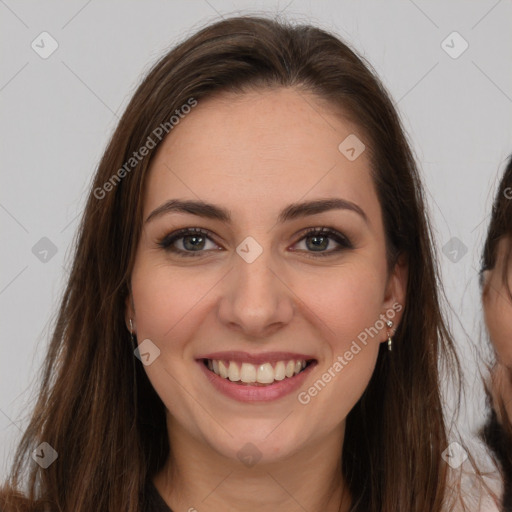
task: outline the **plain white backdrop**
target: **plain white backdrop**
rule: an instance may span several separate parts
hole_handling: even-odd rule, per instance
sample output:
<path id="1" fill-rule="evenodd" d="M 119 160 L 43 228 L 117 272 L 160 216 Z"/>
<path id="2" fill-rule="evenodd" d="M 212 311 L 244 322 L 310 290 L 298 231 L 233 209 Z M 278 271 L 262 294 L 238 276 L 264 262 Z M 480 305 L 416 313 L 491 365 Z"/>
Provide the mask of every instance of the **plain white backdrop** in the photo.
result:
<path id="1" fill-rule="evenodd" d="M 51 2 L 0 0 L 1 77 L 0 84 L 2 157 L 0 199 L 0 218 L 2 230 L 0 289 L 1 340 L 0 367 L 0 481 L 5 476 L 16 444 L 29 418 L 49 336 L 48 326 L 56 311 L 65 282 L 73 238 L 95 168 L 118 119 L 143 74 L 169 48 L 210 21 L 238 14 L 265 14 L 313 24 L 337 34 L 370 62 L 394 99 L 423 173 L 456 340 L 468 381 L 468 399 L 463 408 L 459 428 L 468 437 L 482 421 L 484 403 L 474 346 L 483 343 L 478 283 L 479 260 L 497 181 L 512 150 L 512 0 L 450 1 L 401 0 L 385 1 L 293 1 L 165 0 L 140 1 L 84 0 Z"/>

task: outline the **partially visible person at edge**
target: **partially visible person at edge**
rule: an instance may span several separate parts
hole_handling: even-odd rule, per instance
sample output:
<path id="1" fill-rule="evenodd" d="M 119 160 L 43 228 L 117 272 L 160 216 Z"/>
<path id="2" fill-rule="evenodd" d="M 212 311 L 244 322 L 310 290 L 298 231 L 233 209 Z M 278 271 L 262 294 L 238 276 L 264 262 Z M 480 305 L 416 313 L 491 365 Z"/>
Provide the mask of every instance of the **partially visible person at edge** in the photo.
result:
<path id="1" fill-rule="evenodd" d="M 485 321 L 494 356 L 494 360 L 490 370 L 490 376 L 487 388 L 490 410 L 487 422 L 482 432 L 483 438 L 492 450 L 501 467 L 503 475 L 504 489 L 502 501 L 503 511 L 512 512 L 512 154 L 500 182 L 493 205 L 490 223 L 482 257 L 481 276 L 482 299 Z"/>
<path id="2" fill-rule="evenodd" d="M 0 499 L 1 511 L 134 512 L 144 510 L 366 512 L 429 512 L 478 510 L 460 484 L 461 467 L 453 471 L 441 456 L 449 444 L 449 424 L 443 416 L 439 362 L 458 380 L 459 364 L 441 308 L 437 268 L 419 172 L 393 102 L 369 66 L 339 38 L 319 28 L 242 15 L 208 25 L 171 50 L 154 66 L 133 96 L 98 167 L 82 219 L 71 271 L 46 359 L 38 400 Z M 59 456 L 43 470 L 30 456 L 43 441 Z"/>

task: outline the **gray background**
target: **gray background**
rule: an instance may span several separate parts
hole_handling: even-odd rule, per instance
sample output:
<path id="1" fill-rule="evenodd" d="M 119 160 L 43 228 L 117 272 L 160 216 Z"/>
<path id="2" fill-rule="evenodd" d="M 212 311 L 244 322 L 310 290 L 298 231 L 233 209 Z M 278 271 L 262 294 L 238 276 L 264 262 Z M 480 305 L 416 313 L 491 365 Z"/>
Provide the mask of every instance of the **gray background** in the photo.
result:
<path id="1" fill-rule="evenodd" d="M 1 249 L 0 306 L 2 333 L 0 365 L 0 479 L 4 477 L 14 446 L 27 422 L 49 334 L 48 329 L 66 279 L 72 241 L 93 172 L 120 115 L 144 72 L 171 46 L 206 23 L 237 13 L 280 13 L 287 18 L 312 23 L 335 32 L 369 60 L 395 100 L 424 175 L 453 326 L 470 385 L 460 422 L 466 440 L 481 418 L 483 404 L 474 347 L 483 342 L 477 276 L 478 263 L 497 180 L 512 149 L 512 4 L 511 0 L 469 1 L 281 1 L 238 2 L 218 0 L 166 1 L 67 1 L 49 2 L 0 0 L 1 76 L 0 81 L 2 161 L 2 185 L 0 189 L 0 218 L 3 236 Z M 447 55 L 441 43 L 456 30 L 470 46 L 457 59 Z M 30 45 L 44 46 L 39 35 L 45 30 L 59 43 L 56 51 L 44 60 Z M 48 238 L 58 252 L 40 252 L 49 247 L 43 237 Z M 453 51 L 461 50 L 460 42 L 448 38 Z M 50 40 L 45 38 L 44 49 L 50 49 Z M 448 251 L 441 250 L 454 236 Z"/>

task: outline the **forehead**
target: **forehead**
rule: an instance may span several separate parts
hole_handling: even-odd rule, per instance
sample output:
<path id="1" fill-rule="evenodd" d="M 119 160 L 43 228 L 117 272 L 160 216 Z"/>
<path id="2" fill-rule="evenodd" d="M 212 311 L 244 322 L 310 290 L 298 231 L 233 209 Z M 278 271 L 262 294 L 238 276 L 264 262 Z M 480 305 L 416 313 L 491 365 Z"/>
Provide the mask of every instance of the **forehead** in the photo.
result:
<path id="1" fill-rule="evenodd" d="M 314 198 L 339 197 L 364 205 L 368 217 L 381 215 L 371 176 L 368 152 L 364 150 L 357 158 L 351 160 L 338 148 L 344 140 L 365 142 L 362 130 L 314 95 L 288 88 L 279 88 L 238 94 L 223 93 L 199 102 L 197 106 L 175 126 L 170 134 L 162 143 L 152 163 L 146 188 L 144 215 L 170 198 L 197 198 L 223 204 L 240 214 L 263 205 L 270 214 L 285 204 Z"/>

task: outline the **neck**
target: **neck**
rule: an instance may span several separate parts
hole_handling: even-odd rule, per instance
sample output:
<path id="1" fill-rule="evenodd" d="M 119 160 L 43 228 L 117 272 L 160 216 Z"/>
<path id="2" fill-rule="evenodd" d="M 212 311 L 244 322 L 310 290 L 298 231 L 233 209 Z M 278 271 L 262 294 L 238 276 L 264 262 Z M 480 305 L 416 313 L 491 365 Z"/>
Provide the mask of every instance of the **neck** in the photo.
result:
<path id="1" fill-rule="evenodd" d="M 153 479 L 155 486 L 172 511 L 184 510 L 189 511 L 207 509 L 211 512 L 234 510 L 241 512 L 252 512 L 256 510 L 263 512 L 297 512 L 306 510 L 310 512 L 347 512 L 350 507 L 350 496 L 341 472 L 341 453 L 344 429 L 333 431 L 319 441 L 313 442 L 294 453 L 278 460 L 257 463 L 249 467 L 234 459 L 223 456 L 199 439 L 193 438 L 176 423 L 168 418 L 168 425 L 172 426 L 170 433 L 171 455 L 164 467 Z"/>

